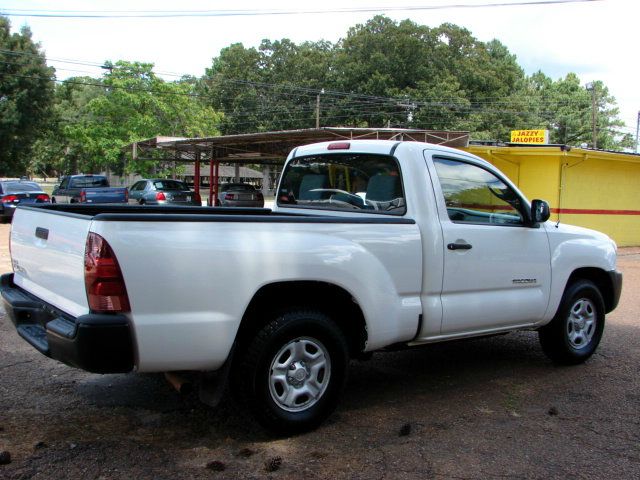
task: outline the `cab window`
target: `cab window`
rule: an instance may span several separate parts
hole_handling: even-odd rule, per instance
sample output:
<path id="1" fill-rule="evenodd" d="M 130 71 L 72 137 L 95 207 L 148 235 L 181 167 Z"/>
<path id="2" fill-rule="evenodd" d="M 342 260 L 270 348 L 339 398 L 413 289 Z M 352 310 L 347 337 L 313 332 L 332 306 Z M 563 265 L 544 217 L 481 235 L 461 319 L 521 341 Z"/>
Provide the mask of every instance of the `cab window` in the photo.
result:
<path id="1" fill-rule="evenodd" d="M 400 215 L 406 214 L 406 205 L 399 167 L 395 158 L 384 155 L 362 154 L 330 154 L 298 158 L 289 162 L 284 172 L 277 198 L 278 205 L 283 207 L 306 208 Z"/>
<path id="2" fill-rule="evenodd" d="M 435 158 L 434 163 L 444 197 L 447 213 L 450 220 L 456 223 L 507 225 L 524 225 L 524 218 L 522 212 L 522 199 L 512 188 L 492 173 L 476 165 L 461 161 L 444 158 Z"/>

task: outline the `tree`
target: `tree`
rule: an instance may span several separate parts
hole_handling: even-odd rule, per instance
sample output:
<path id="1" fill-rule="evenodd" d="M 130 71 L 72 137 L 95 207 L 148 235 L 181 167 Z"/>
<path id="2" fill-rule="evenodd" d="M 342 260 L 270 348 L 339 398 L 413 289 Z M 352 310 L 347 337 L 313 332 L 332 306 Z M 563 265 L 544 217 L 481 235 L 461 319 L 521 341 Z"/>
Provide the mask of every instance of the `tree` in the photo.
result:
<path id="1" fill-rule="evenodd" d="M 497 40 L 482 43 L 464 28 L 448 23 L 432 28 L 407 20 L 396 22 L 384 16 L 377 16 L 364 23 L 352 27 L 336 45 L 326 42 L 296 44 L 286 39 L 277 41 L 263 40 L 259 48 L 246 48 L 241 44 L 234 44 L 222 50 L 200 81 L 200 90 L 214 108 L 225 111 L 223 133 L 239 133 L 283 129 L 309 128 L 315 125 L 316 98 L 321 91 L 321 125 L 377 127 L 393 126 L 432 129 L 469 130 L 474 138 L 509 141 L 509 130 L 527 128 L 549 128 L 552 142 L 573 144 L 588 141 L 591 130 L 591 95 L 573 74 L 554 82 L 541 72 L 527 77 L 507 47 Z M 617 129 L 622 126 L 614 100 L 601 82 L 594 82 L 597 101 L 598 145 L 603 148 L 619 149 L 629 144 L 630 136 L 625 137 Z"/>
<path id="2" fill-rule="evenodd" d="M 75 82 L 69 86 L 66 99 L 80 107 L 74 118 L 62 118 L 63 128 L 71 155 L 81 151 L 78 168 L 87 171 L 97 171 L 109 168 L 119 172 L 123 167 L 123 148 L 131 143 L 160 135 L 182 137 L 213 136 L 219 134 L 217 127 L 222 116 L 198 100 L 192 79 L 175 82 L 166 82 L 152 73 L 153 64 L 121 61 L 114 64 L 101 81 Z M 127 163 L 127 171 L 144 174 L 152 173 L 156 166 L 155 162 L 140 160 Z M 99 87 L 103 92 L 96 91 L 93 87 Z M 63 102 L 60 110 L 65 111 Z"/>
<path id="3" fill-rule="evenodd" d="M 24 26 L 19 33 L 11 33 L 9 20 L 0 16 L 0 175 L 18 175 L 26 173 L 30 154 L 35 143 L 42 134 L 50 115 L 53 98 L 54 72 L 53 68 L 47 67 L 45 57 L 38 44 L 33 42 L 29 28 Z"/>
<path id="4" fill-rule="evenodd" d="M 619 111 L 615 104 L 615 99 L 610 95 L 607 87 L 600 81 L 592 82 L 591 89 L 581 83 L 577 75 L 573 73 L 554 81 L 540 71 L 527 78 L 527 84 L 521 93 L 522 97 L 528 98 L 526 105 L 531 115 L 527 118 L 522 118 L 522 123 L 516 124 L 515 128 L 544 128 L 550 130 L 550 143 L 577 145 L 584 144 L 593 146 L 593 101 L 595 100 L 597 147 L 602 149 L 619 150 L 632 147 L 632 136 L 626 136 L 618 129 L 625 125 L 618 117 Z"/>
<path id="5" fill-rule="evenodd" d="M 213 59 L 212 65 L 201 79 L 200 91 L 207 97 L 210 105 L 225 112 L 222 129 L 225 134 L 229 134 L 286 129 L 309 128 L 314 126 L 316 97 L 322 89 L 330 86 L 332 44 L 328 42 L 307 42 L 297 45 L 286 38 L 279 41 L 263 40 L 259 48 L 246 48 L 241 44 L 234 44 L 221 51 L 219 57 Z"/>

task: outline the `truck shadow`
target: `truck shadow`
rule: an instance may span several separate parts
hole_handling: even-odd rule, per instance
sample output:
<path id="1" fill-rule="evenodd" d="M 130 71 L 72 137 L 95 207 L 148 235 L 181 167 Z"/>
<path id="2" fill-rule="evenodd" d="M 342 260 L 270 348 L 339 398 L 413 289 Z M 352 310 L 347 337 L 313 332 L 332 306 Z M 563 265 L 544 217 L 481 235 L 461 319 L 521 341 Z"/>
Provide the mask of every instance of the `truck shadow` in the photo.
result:
<path id="1" fill-rule="evenodd" d="M 543 389 L 549 384 L 563 381 L 561 377 L 572 369 L 588 369 L 607 360 L 599 352 L 586 365 L 575 367 L 556 367 L 545 357 L 534 332 L 522 332 L 496 337 L 438 344 L 393 352 L 376 352 L 370 361 L 352 361 L 349 370 L 349 380 L 339 407 L 321 429 L 340 430 L 342 424 L 366 424 L 372 412 L 384 412 L 388 421 L 398 423 L 414 412 L 444 408 L 461 402 L 461 398 L 496 404 L 507 409 L 512 408 L 509 391 L 537 384 Z M 167 438 L 190 445 L 198 438 L 212 441 L 229 438 L 242 442 L 251 441 L 266 441 L 273 438 L 252 421 L 248 421 L 247 414 L 238 405 L 229 391 L 215 410 L 200 403 L 195 393 L 185 396 L 172 389 L 161 375 L 139 374 L 91 376 L 76 385 L 76 393 L 86 402 L 100 409 L 111 410 L 125 416 L 128 427 L 141 435 L 160 429 Z M 604 344 L 600 350 L 608 350 Z"/>

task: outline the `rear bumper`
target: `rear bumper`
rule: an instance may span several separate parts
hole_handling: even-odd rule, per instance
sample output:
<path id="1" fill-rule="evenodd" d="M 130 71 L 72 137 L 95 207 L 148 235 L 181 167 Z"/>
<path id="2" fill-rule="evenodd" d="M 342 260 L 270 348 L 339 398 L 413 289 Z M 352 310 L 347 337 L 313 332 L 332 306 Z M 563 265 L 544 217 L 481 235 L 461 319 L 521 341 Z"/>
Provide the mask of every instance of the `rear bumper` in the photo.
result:
<path id="1" fill-rule="evenodd" d="M 13 273 L 0 276 L 0 289 L 5 309 L 15 326 L 20 336 L 42 354 L 71 366 L 95 373 L 126 373 L 134 369 L 134 354 L 132 332 L 128 320 L 124 315 L 114 314 L 89 314 L 74 318 L 64 313 L 25 291 L 13 283 Z"/>
<path id="2" fill-rule="evenodd" d="M 260 208 L 264 208 L 264 201 L 254 200 L 220 200 L 220 206 L 227 207 L 239 207 Z"/>
<path id="3" fill-rule="evenodd" d="M 0 217 L 8 219 L 12 219 L 13 216 L 17 206 L 16 204 L 6 204 L 2 206 L 4 207 L 0 213 Z"/>

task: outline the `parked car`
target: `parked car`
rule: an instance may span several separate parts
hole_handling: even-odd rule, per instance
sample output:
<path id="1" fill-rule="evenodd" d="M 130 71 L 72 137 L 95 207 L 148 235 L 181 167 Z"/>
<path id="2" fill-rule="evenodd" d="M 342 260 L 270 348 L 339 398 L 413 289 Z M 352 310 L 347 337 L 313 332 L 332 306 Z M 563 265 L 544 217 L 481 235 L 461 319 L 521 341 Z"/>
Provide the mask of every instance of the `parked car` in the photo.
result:
<path id="1" fill-rule="evenodd" d="M 137 182 L 129 188 L 129 204 L 152 205 L 201 205 L 200 200 L 196 194 L 190 190 L 186 183 L 178 180 L 170 179 L 144 179 Z"/>
<path id="2" fill-rule="evenodd" d="M 37 183 L 29 181 L 21 181 L 14 180 L 12 181 L 0 181 L 0 222 L 5 223 L 12 219 L 16 207 L 20 204 L 46 203 L 50 202 L 50 198 Z"/>
<path id="3" fill-rule="evenodd" d="M 73 175 L 63 177 L 60 184 L 52 191 L 51 203 L 79 203 L 94 204 L 127 203 L 128 199 L 128 190 L 124 187 L 110 187 L 108 180 L 105 176 L 99 175 L 86 174 L 84 175 Z"/>
<path id="4" fill-rule="evenodd" d="M 264 207 L 264 198 L 261 192 L 255 189 L 255 187 L 249 184 L 243 183 L 224 183 L 219 186 L 218 195 L 219 206 L 240 207 L 256 207 L 260 208 Z"/>

